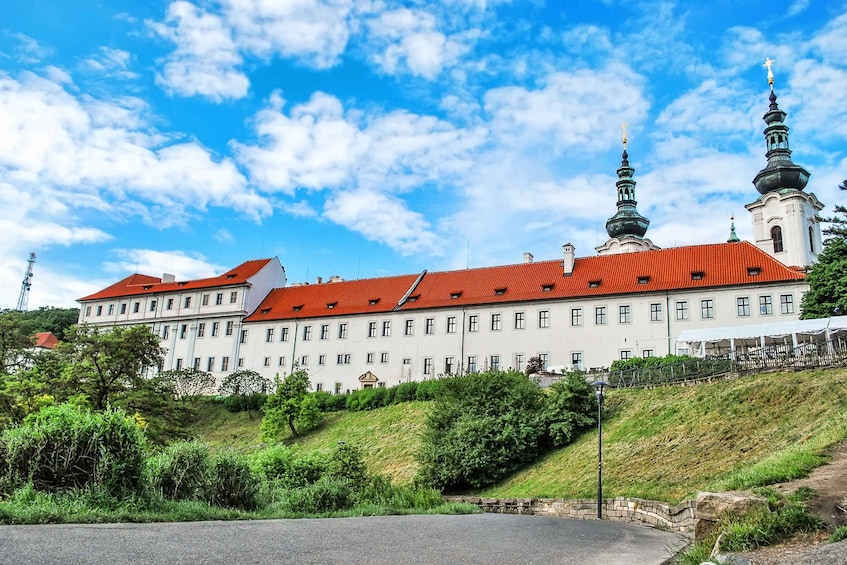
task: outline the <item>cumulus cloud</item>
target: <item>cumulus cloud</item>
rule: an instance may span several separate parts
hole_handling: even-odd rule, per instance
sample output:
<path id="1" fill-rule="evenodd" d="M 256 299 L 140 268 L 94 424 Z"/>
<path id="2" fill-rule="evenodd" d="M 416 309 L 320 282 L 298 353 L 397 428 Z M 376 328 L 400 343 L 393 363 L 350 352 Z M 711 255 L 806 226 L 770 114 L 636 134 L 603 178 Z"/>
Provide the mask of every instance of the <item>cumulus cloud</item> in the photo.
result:
<path id="1" fill-rule="evenodd" d="M 174 274 L 177 280 L 187 280 L 211 277 L 221 274 L 231 267 L 226 267 L 209 262 L 204 255 L 197 253 L 190 253 L 180 250 L 170 250 L 164 251 L 149 249 L 116 249 L 111 252 L 117 257 L 113 260 L 105 261 L 103 265 L 105 271 L 121 277 L 127 274 L 138 273 L 159 277 L 164 273 Z"/>

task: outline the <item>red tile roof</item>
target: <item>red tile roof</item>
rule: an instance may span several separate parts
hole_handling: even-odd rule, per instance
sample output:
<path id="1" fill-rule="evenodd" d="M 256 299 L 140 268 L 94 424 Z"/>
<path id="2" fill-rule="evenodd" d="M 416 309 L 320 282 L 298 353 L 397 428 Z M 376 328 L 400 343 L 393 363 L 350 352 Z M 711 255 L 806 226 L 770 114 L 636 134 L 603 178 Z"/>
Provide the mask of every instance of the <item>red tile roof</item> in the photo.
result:
<path id="1" fill-rule="evenodd" d="M 571 298 L 769 283 L 804 280 L 805 275 L 785 266 L 748 242 L 739 242 L 681 247 L 632 253 L 577 258 L 571 276 L 563 275 L 562 261 L 558 260 L 442 272 L 426 273 L 402 306 L 404 310 Z M 250 322 L 391 311 L 416 280 L 417 274 L 393 277 L 275 289 L 245 321 Z M 372 307 L 368 301 L 376 296 L 382 300 Z"/>
<path id="2" fill-rule="evenodd" d="M 204 279 L 163 283 L 161 278 L 140 274 L 133 274 L 102 290 L 79 299 L 80 302 L 112 298 L 190 290 L 230 286 L 243 284 L 269 263 L 273 259 L 259 259 L 247 261 L 228 271 L 218 276 Z"/>
<path id="3" fill-rule="evenodd" d="M 59 343 L 58 338 L 51 332 L 39 332 L 34 335 L 34 346 L 38 348 L 47 349 L 54 349 Z"/>

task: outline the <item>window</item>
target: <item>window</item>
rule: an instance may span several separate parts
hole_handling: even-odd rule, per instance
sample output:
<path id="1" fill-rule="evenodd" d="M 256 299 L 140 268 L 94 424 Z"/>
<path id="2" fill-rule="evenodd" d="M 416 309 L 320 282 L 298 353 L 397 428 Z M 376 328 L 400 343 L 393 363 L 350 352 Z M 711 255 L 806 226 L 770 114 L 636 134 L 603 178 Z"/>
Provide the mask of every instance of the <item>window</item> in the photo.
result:
<path id="1" fill-rule="evenodd" d="M 281 330 L 281 342 L 287 342 L 289 338 L 289 328 L 287 327 L 282 327 Z"/>
<path id="2" fill-rule="evenodd" d="M 271 343 L 269 342 L 273 342 L 274 338 L 274 332 L 275 332 L 274 328 L 267 328 L 266 333 L 266 342 Z"/>
<path id="3" fill-rule="evenodd" d="M 688 320 L 689 315 L 688 312 L 688 305 L 687 301 L 676 301 L 676 320 Z"/>
<path id="4" fill-rule="evenodd" d="M 773 309 L 772 296 L 768 295 L 759 297 L 760 309 L 760 315 L 773 315 Z"/>
<path id="5" fill-rule="evenodd" d="M 433 365 L 433 361 L 431 357 L 425 357 L 423 360 L 423 374 L 427 376 L 432 375 Z"/>
<path id="6" fill-rule="evenodd" d="M 455 333 L 456 329 L 456 317 L 454 316 L 448 316 L 447 319 L 446 333 L 450 334 Z"/>
<path id="7" fill-rule="evenodd" d="M 389 356 L 388 352 L 382 352 L 380 356 L 380 363 L 388 363 L 389 357 Z"/>
<path id="8" fill-rule="evenodd" d="M 454 372 L 455 358 L 451 356 L 447 356 L 449 357 L 445 357 L 444 372 L 445 375 L 452 375 Z"/>
<path id="9" fill-rule="evenodd" d="M 701 302 L 701 319 L 713 319 L 715 316 L 714 303 L 714 299 L 702 299 Z"/>
<path id="10" fill-rule="evenodd" d="M 312 328 L 311 324 L 303 327 L 303 341 L 310 341 L 311 339 L 311 334 Z"/>
<path id="11" fill-rule="evenodd" d="M 269 367 L 271 363 L 271 357 L 267 356 L 265 358 L 264 356 L 263 365 L 265 367 Z"/>
<path id="12" fill-rule="evenodd" d="M 538 357 L 539 357 L 540 362 L 541 370 L 545 370 L 548 368 L 549 362 L 549 354 L 547 353 L 539 353 Z"/>
<path id="13" fill-rule="evenodd" d="M 150 310 L 151 312 L 155 312 L 157 307 L 157 300 L 154 299 L 150 301 Z"/>
<path id="14" fill-rule="evenodd" d="M 217 293 L 216 295 L 215 304 L 217 305 L 221 305 L 223 302 L 223 293 Z"/>
<path id="15" fill-rule="evenodd" d="M 468 332 L 478 332 L 478 315 L 474 314 L 468 317 Z"/>
<path id="16" fill-rule="evenodd" d="M 322 391 L 323 389 L 323 383 L 316 383 L 316 391 Z M 379 383 L 379 384 L 384 386 L 384 383 Z"/>
<path id="17" fill-rule="evenodd" d="M 228 371 L 229 365 L 229 357 L 227 356 L 223 356 L 221 360 L 221 371 L 224 371 L 222 372 Z"/>
<path id="18" fill-rule="evenodd" d="M 645 358 L 649 358 L 654 356 L 654 350 L 650 349 L 644 349 L 642 352 L 642 357 Z"/>
<path id="19" fill-rule="evenodd" d="M 813 253 L 815 252 L 814 237 L 814 232 L 812 226 L 808 227 L 809 240 L 810 252 Z"/>
<path id="20" fill-rule="evenodd" d="M 606 306 L 599 306 L 595 308 L 595 325 L 604 325 L 607 323 Z"/>
<path id="21" fill-rule="evenodd" d="M 540 310 L 538 313 L 538 328 L 549 328 L 550 320 L 550 314 L 549 310 Z"/>
<path id="22" fill-rule="evenodd" d="M 182 324 L 180 328 L 180 339 L 185 339 L 187 334 L 188 329 L 188 325 L 186 324 Z"/>
<path id="23" fill-rule="evenodd" d="M 233 334 L 233 330 L 234 322 L 232 321 L 227 321 L 226 325 L 225 336 L 229 336 Z"/>
<path id="24" fill-rule="evenodd" d="M 326 363 L 326 355 L 322 354 L 318 356 L 318 365 L 325 365 Z M 339 360 L 341 356 L 339 354 Z"/>
<path id="25" fill-rule="evenodd" d="M 96 309 L 96 316 L 98 316 L 98 317 L 102 315 L 102 305 L 98 305 Z"/>
<path id="26" fill-rule="evenodd" d="M 300 365 L 303 366 L 308 366 L 309 359 L 308 355 L 302 355 L 300 359 Z"/>
<path id="27" fill-rule="evenodd" d="M 781 314 L 794 314 L 794 308 L 793 295 L 789 294 L 784 295 L 780 295 Z"/>
<path id="28" fill-rule="evenodd" d="M 189 308 L 191 303 L 191 296 L 188 296 L 184 298 L 184 308 Z"/>
<path id="29" fill-rule="evenodd" d="M 193 369 L 198 370 L 198 372 L 200 368 L 201 358 L 200 357 L 195 357 L 194 360 L 193 365 Z"/>
<path id="30" fill-rule="evenodd" d="M 581 370 L 583 362 L 583 352 L 571 352 L 571 363 L 574 369 Z"/>
<path id="31" fill-rule="evenodd" d="M 491 315 L 491 331 L 501 331 L 501 313 L 495 313 Z"/>
<path id="32" fill-rule="evenodd" d="M 620 359 L 623 360 L 627 360 L 631 359 L 632 355 L 632 354 L 631 350 L 621 350 L 620 353 Z"/>
<path id="33" fill-rule="evenodd" d="M 348 324 L 346 323 L 339 323 L 338 330 L 338 339 L 345 339 L 347 338 L 348 330 Z"/>
<path id="34" fill-rule="evenodd" d="M 168 339 L 169 335 L 169 327 L 170 326 L 166 325 L 162 327 L 162 339 Z"/>
<path id="35" fill-rule="evenodd" d="M 749 317 L 751 313 L 750 310 L 750 297 L 737 297 L 737 316 L 742 317 Z"/>
<path id="36" fill-rule="evenodd" d="M 414 320 L 410 319 L 406 319 L 408 320 L 405 320 L 404 333 L 405 336 L 409 336 L 413 335 L 414 325 Z"/>
<path id="37" fill-rule="evenodd" d="M 125 303 L 121 303 L 120 306 L 120 313 L 121 315 L 126 314 L 127 306 L 127 304 Z"/>
<path id="38" fill-rule="evenodd" d="M 112 315 L 114 312 L 114 305 L 112 304 L 111 303 L 108 307 L 108 315 Z"/>
<path id="39" fill-rule="evenodd" d="M 183 359 L 182 358 L 178 358 L 176 359 L 176 363 L 175 367 L 177 371 L 178 370 L 182 369 L 183 361 Z"/>
<path id="40" fill-rule="evenodd" d="M 214 369 L 215 361 L 215 357 L 209 357 L 207 361 L 207 366 L 206 371 L 211 373 Z"/>
<path id="41" fill-rule="evenodd" d="M 166 310 L 171 310 L 173 309 L 174 299 L 172 298 L 168 298 L 166 304 Z"/>
<path id="42" fill-rule="evenodd" d="M 435 319 L 433 318 L 426 318 L 425 321 L 425 334 L 428 335 L 433 335 L 434 333 L 435 323 Z"/>
<path id="43" fill-rule="evenodd" d="M 490 358 L 490 364 L 489 366 L 491 370 L 500 370 L 500 355 L 491 355 Z"/>
<path id="44" fill-rule="evenodd" d="M 582 320 L 582 308 L 571 308 L 571 326 L 579 327 L 583 325 Z"/>
<path id="45" fill-rule="evenodd" d="M 350 353 L 347 353 L 343 354 L 338 354 L 337 357 L 337 364 L 350 364 L 351 360 L 351 355 Z"/>
<path id="46" fill-rule="evenodd" d="M 286 357 L 284 356 L 280 356 L 278 360 L 278 365 L 281 367 L 285 366 L 286 362 Z"/>
<path id="47" fill-rule="evenodd" d="M 202 322 L 198 324 L 197 333 L 197 338 L 201 338 L 205 336 L 205 324 L 206 323 Z"/>
<path id="48" fill-rule="evenodd" d="M 216 338 L 219 334 L 220 324 L 220 322 L 213 322 L 212 325 L 211 336 Z"/>
<path id="49" fill-rule="evenodd" d="M 619 305 L 619 324 L 627 324 L 631 323 L 631 305 Z"/>
<path id="50" fill-rule="evenodd" d="M 525 357 L 523 353 L 516 353 L 515 356 L 515 370 L 522 371 L 524 370 L 524 361 Z"/>
<path id="51" fill-rule="evenodd" d="M 91 306 L 86 306 L 85 312 L 85 316 L 88 317 L 91 315 Z"/>
<path id="52" fill-rule="evenodd" d="M 782 229 L 778 226 L 774 226 L 771 230 L 771 238 L 772 240 L 774 253 L 782 252 L 784 248 L 783 245 Z"/>
<path id="53" fill-rule="evenodd" d="M 327 324 L 322 324 L 320 327 L 320 335 L 319 339 L 322 340 L 327 340 L 329 335 L 329 325 Z"/>
<path id="54" fill-rule="evenodd" d="M 375 354 L 373 353 L 367 353 L 366 356 L 366 363 L 369 364 L 373 364 L 374 362 Z"/>
<path id="55" fill-rule="evenodd" d="M 525 312 L 516 312 L 514 319 L 514 328 L 517 330 L 521 330 L 525 329 Z"/>
<path id="56" fill-rule="evenodd" d="M 240 339 L 240 343 L 243 344 L 247 343 L 248 334 L 248 330 L 244 329 L 241 330 Z"/>
<path id="57" fill-rule="evenodd" d="M 138 313 L 140 309 L 140 302 L 137 301 L 133 303 L 133 313 Z"/>
<path id="58" fill-rule="evenodd" d="M 237 298 L 238 292 L 236 291 L 232 291 L 230 295 L 230 303 L 235 303 L 237 302 Z"/>
<path id="59" fill-rule="evenodd" d="M 201 302 L 202 306 L 207 306 L 209 302 L 209 294 L 203 294 L 202 297 Z"/>
<path id="60" fill-rule="evenodd" d="M 376 337 L 377 333 L 377 323 L 376 321 L 372 321 L 368 323 L 368 329 L 367 336 L 368 338 L 372 338 Z"/>
<path id="61" fill-rule="evenodd" d="M 469 373 L 473 373 L 477 372 L 477 357 L 475 356 L 468 356 L 467 361 L 467 372 Z"/>
<path id="62" fill-rule="evenodd" d="M 391 321 L 389 320 L 385 320 L 382 324 L 382 337 L 390 337 L 391 333 Z"/>
<path id="63" fill-rule="evenodd" d="M 650 303 L 650 318 L 651 322 L 658 322 L 662 321 L 663 317 L 662 312 L 662 303 Z"/>

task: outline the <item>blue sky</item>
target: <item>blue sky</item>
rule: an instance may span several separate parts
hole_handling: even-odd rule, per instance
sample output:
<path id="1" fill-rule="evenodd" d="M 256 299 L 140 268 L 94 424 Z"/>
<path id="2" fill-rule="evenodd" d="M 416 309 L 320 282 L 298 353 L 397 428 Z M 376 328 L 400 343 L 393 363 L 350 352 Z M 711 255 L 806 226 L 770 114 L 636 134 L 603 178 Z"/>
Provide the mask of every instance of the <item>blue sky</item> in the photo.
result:
<path id="1" fill-rule="evenodd" d="M 38 254 L 29 306 L 64 306 L 133 272 L 191 278 L 214 275 L 247 259 L 279 255 L 291 283 L 338 275 L 348 279 L 519 262 L 525 250 L 540 260 L 558 258 L 567 241 L 584 257 L 606 240 L 604 221 L 615 212 L 615 169 L 620 165 L 621 123 L 626 122 L 640 212 L 652 220 L 647 235 L 660 247 L 726 241 L 732 213 L 742 239 L 753 232 L 744 205 L 758 197 L 750 181 L 765 164 L 762 116 L 767 108 L 766 56 L 773 58 L 779 104 L 787 112 L 794 160 L 813 173 L 807 188 L 831 209 L 847 171 L 847 4 L 809 0 L 623 1 L 461 0 L 259 0 L 111 2 L 35 0 L 4 3 L 0 24 L 0 308 L 15 306 L 30 249 Z"/>

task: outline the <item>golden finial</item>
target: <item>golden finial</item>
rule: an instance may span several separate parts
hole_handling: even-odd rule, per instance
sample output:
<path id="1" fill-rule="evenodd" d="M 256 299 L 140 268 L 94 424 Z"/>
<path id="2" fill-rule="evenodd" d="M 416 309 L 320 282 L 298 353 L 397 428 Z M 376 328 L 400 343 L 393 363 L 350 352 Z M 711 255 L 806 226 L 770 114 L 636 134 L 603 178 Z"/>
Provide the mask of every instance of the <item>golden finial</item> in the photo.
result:
<path id="1" fill-rule="evenodd" d="M 626 148 L 627 140 L 626 129 L 627 125 L 626 122 L 622 122 L 621 128 L 622 130 L 622 141 L 624 148 L 625 150 Z"/>
<path id="2" fill-rule="evenodd" d="M 762 66 L 768 69 L 767 79 L 768 77 L 768 83 L 772 91 L 773 90 L 774 78 L 772 67 L 774 60 L 768 57 Z"/>

